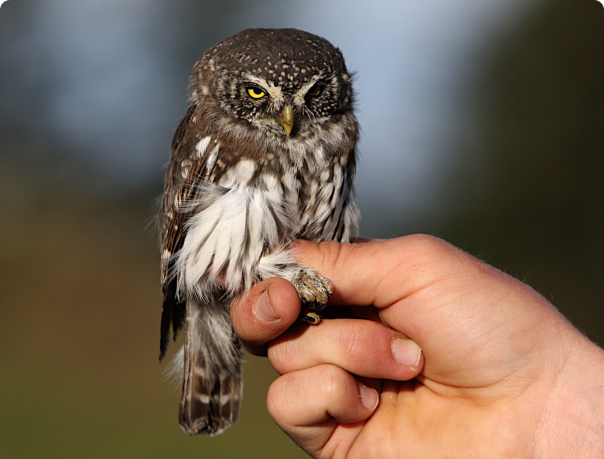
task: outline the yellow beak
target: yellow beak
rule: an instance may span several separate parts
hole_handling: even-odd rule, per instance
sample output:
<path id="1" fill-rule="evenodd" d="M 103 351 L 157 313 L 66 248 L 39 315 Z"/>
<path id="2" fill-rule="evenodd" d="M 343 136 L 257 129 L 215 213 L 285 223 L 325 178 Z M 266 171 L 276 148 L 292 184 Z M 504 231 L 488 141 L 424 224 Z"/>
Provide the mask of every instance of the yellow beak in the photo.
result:
<path id="1" fill-rule="evenodd" d="M 287 136 L 289 136 L 292 130 L 294 123 L 295 119 L 293 109 L 290 105 L 287 105 L 282 111 L 277 118 L 278 123 L 283 127 Z"/>

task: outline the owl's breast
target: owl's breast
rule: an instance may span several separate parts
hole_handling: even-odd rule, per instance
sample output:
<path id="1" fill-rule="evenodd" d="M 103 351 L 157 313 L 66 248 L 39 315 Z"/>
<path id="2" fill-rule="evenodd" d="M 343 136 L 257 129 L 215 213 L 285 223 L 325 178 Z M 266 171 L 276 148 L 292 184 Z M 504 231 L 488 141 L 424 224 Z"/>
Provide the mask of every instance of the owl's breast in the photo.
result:
<path id="1" fill-rule="evenodd" d="M 296 215 L 296 221 L 295 232 L 289 237 L 299 237 L 317 241 L 333 239 L 333 231 L 340 217 L 344 200 L 349 198 L 351 191 L 348 186 L 348 179 L 350 154 L 335 154 L 319 143 L 311 146 L 302 152 L 294 151 L 279 157 L 281 162 L 280 173 L 278 178 L 279 186 L 290 208 L 295 209 Z"/>

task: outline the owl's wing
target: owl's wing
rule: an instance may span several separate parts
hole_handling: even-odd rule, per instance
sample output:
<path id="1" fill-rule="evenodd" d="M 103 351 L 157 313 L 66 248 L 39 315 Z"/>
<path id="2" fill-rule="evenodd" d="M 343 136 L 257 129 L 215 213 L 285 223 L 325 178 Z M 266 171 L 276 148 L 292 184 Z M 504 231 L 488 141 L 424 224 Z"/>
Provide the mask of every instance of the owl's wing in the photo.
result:
<path id="1" fill-rule="evenodd" d="M 178 332 L 183 328 L 186 311 L 185 301 L 179 301 L 177 297 L 177 280 L 173 274 L 174 256 L 181 248 L 184 240 L 186 223 L 195 210 L 186 204 L 196 200 L 199 189 L 197 185 L 199 178 L 205 176 L 209 158 L 211 154 L 209 146 L 211 138 L 204 127 L 208 125 L 197 105 L 192 104 L 178 126 L 172 141 L 171 157 L 167 173 L 164 193 L 162 201 L 160 217 L 161 251 L 161 278 L 163 302 L 163 309 L 161 321 L 160 350 L 160 361 L 165 355 L 170 339 L 170 328 L 175 339 Z"/>

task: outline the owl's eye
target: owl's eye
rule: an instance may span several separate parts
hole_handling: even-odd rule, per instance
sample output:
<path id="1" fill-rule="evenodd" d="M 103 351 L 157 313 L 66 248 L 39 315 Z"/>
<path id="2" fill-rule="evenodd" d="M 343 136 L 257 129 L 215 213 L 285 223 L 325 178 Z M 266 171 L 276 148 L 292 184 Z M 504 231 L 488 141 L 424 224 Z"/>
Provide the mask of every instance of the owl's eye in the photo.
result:
<path id="1" fill-rule="evenodd" d="M 311 97 L 316 97 L 321 94 L 323 88 L 322 85 L 318 84 L 317 84 L 313 86 L 308 90 L 307 95 Z"/>
<path id="2" fill-rule="evenodd" d="M 257 88 L 251 87 L 246 89 L 248 90 L 247 91 L 250 96 L 254 99 L 259 99 L 265 96 L 266 94 L 265 92 Z"/>

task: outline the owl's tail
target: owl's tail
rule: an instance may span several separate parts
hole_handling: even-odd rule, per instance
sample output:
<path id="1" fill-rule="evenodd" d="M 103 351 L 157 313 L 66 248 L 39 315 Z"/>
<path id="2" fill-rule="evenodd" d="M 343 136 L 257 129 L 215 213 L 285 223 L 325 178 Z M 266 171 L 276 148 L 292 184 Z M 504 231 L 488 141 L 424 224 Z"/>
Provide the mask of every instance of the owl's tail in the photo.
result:
<path id="1" fill-rule="evenodd" d="M 232 329 L 229 312 L 225 304 L 214 298 L 211 302 L 202 304 L 195 301 L 187 301 L 187 316 L 182 354 L 183 370 L 183 382 L 179 410 L 179 422 L 183 431 L 191 435 L 202 433 L 209 436 L 217 435 L 236 422 L 238 418 L 242 399 L 242 347 Z"/>

